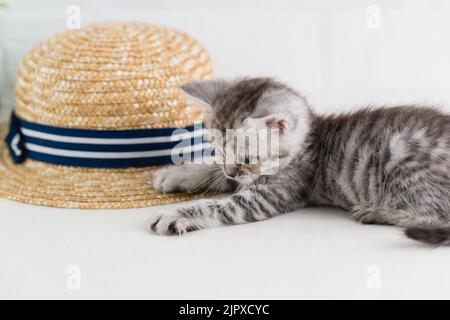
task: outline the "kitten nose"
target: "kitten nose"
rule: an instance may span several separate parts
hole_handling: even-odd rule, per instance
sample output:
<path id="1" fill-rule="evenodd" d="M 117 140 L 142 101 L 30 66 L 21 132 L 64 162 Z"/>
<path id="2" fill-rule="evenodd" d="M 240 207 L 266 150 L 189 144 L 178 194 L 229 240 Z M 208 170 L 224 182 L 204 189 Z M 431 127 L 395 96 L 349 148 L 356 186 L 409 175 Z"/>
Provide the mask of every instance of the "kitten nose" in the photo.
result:
<path id="1" fill-rule="evenodd" d="M 226 171 L 226 174 L 229 176 L 234 178 L 235 177 L 240 173 L 240 169 L 239 166 L 236 166 L 232 167 L 228 167 Z"/>

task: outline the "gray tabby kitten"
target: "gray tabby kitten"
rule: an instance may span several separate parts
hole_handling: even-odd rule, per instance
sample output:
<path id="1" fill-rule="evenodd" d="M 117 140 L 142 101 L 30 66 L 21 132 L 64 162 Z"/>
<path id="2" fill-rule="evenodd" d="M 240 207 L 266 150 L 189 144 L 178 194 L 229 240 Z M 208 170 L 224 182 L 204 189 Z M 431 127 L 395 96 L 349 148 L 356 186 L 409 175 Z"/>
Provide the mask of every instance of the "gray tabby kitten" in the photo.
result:
<path id="1" fill-rule="evenodd" d="M 302 96 L 281 83 L 265 78 L 230 81 L 212 81 L 196 82 L 183 86 L 187 98 L 202 104 L 208 110 L 205 122 L 206 127 L 222 130 L 246 127 L 250 124 L 261 128 L 261 123 L 280 129 L 279 171 L 274 175 L 267 176 L 258 174 L 258 165 L 188 165 L 159 170 L 154 176 L 154 187 L 163 192 L 191 192 L 210 190 L 221 192 L 236 191 L 230 197 L 218 200 L 207 200 L 197 205 L 159 214 L 151 218 L 150 229 L 160 234 L 177 234 L 212 227 L 260 221 L 307 206 L 328 206 L 341 208 L 350 212 L 355 220 L 365 224 L 395 225 L 406 228 L 406 235 L 414 239 L 433 244 L 450 244 L 450 134 L 450 117 L 434 109 L 409 106 L 380 109 L 368 108 L 354 113 L 331 116 L 320 116 L 313 113 Z M 259 166 L 266 159 L 258 159 Z"/>

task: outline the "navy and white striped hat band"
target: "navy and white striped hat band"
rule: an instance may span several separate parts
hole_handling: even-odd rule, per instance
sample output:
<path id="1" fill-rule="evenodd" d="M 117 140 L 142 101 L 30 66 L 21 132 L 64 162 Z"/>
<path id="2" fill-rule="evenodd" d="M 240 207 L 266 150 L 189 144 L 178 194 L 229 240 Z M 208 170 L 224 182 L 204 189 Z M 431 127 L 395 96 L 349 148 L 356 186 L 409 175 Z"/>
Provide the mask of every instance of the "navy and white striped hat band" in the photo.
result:
<path id="1" fill-rule="evenodd" d="M 210 145 L 206 143 L 205 131 L 200 123 L 184 128 L 174 128 L 123 130 L 113 131 L 64 128 L 55 127 L 29 122 L 19 118 L 13 113 L 11 119 L 9 132 L 6 139 L 10 154 L 15 163 L 19 164 L 28 159 L 57 165 L 96 168 L 132 168 L 175 164 L 198 157 L 212 155 L 212 150 Z"/>

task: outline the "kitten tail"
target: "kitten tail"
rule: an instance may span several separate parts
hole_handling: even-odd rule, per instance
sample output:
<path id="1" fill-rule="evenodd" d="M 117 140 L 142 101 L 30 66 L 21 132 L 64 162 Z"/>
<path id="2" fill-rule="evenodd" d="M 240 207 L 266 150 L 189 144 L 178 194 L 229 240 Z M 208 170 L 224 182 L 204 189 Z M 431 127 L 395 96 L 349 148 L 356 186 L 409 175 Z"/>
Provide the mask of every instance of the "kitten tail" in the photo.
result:
<path id="1" fill-rule="evenodd" d="M 413 227 L 414 228 L 409 228 L 405 230 L 406 236 L 410 238 L 427 244 L 434 245 L 446 246 L 450 246 L 450 227 L 433 228 L 429 228 Z"/>

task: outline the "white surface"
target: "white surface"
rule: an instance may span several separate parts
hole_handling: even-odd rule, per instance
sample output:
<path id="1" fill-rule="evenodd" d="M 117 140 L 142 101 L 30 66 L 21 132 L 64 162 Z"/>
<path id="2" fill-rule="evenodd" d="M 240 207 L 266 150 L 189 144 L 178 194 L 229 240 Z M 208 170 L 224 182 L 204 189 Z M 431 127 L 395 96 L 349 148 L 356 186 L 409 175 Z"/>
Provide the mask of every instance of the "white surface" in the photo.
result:
<path id="1" fill-rule="evenodd" d="M 146 231 L 146 219 L 159 208 L 122 211 L 73 211 L 34 207 L 0 200 L 0 298 L 57 298 L 66 299 L 97 298 L 238 299 L 361 298 L 450 298 L 450 257 L 448 248 L 430 249 L 405 239 L 396 228 L 358 225 L 342 212 L 329 209 L 306 209 L 264 222 L 195 232 L 181 237 L 167 237 L 151 234 Z M 66 284 L 70 275 L 65 274 L 70 266 L 79 266 L 81 273 L 81 290 L 68 290 Z M 376 278 L 378 270 L 380 278 L 378 291 Z"/>
<path id="2" fill-rule="evenodd" d="M 159 208 L 119 211 L 71 211 L 36 207 L 0 200 L 0 298 L 361 298 L 450 298 L 449 248 L 429 249 L 405 239 L 397 229 L 377 226 L 362 226 L 355 223 L 344 213 L 328 209 L 307 209 L 261 223 L 196 232 L 180 238 L 154 236 L 145 230 L 146 219 Z M 437 103 L 448 108 L 450 97 L 448 78 L 450 73 L 449 2 L 444 0 L 341 0 L 246 0 L 211 1 L 207 0 L 114 0 L 71 0 L 8 0 L 11 8 L 0 11 L 0 43 L 4 50 L 0 63 L 0 91 L 3 99 L 2 118 L 7 116 L 13 93 L 14 72 L 22 55 L 36 42 L 66 28 L 66 11 L 69 4 L 80 5 L 82 24 L 107 20 L 141 20 L 172 26 L 186 31 L 201 41 L 211 53 L 218 75 L 231 77 L 238 75 L 274 75 L 303 91 L 318 111 L 341 111 L 367 104 L 414 102 Z M 69 266 L 78 266 L 81 271 L 81 290 L 68 290 L 66 286 Z M 381 9 L 380 29 L 368 27 L 371 4 Z M 378 274 L 381 288 L 376 290 Z"/>

